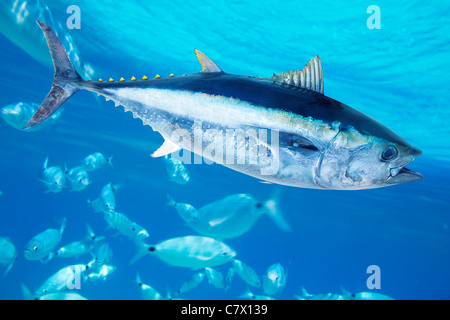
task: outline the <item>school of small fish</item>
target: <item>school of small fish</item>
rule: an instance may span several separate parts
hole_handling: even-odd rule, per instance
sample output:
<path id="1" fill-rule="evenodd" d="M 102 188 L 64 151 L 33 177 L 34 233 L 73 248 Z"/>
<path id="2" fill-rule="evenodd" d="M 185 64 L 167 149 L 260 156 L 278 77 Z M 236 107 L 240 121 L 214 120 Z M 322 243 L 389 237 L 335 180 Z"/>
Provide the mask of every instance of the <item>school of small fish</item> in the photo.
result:
<path id="1" fill-rule="evenodd" d="M 178 202 L 171 195 L 167 195 L 167 207 L 172 208 L 195 234 L 171 238 L 157 242 L 151 238 L 151 233 L 144 226 L 117 210 L 116 195 L 122 186 L 118 184 L 108 183 L 100 191 L 95 200 L 86 199 L 94 214 L 103 217 L 106 227 L 125 239 L 136 249 L 130 265 L 148 255 L 154 256 L 167 264 L 192 270 L 192 274 L 180 284 L 164 293 L 142 281 L 138 272 L 134 281 L 144 300 L 158 300 L 179 299 L 204 282 L 219 290 L 228 290 L 238 276 L 248 289 L 237 298 L 256 300 L 272 300 L 280 297 L 287 282 L 287 270 L 279 262 L 268 266 L 265 273 L 260 275 L 250 265 L 235 257 L 239 254 L 223 241 L 238 237 L 250 231 L 261 216 L 267 215 L 277 227 L 284 231 L 290 231 L 290 227 L 279 208 L 279 192 L 273 194 L 267 199 L 260 201 L 250 194 L 233 194 L 197 208 L 188 203 Z M 39 261 L 50 266 L 53 259 L 86 259 L 84 263 L 71 264 L 50 273 L 40 286 L 31 291 L 23 282 L 21 288 L 24 299 L 45 300 L 88 300 L 76 290 L 82 284 L 99 280 L 105 281 L 118 267 L 112 264 L 113 249 L 109 245 L 107 236 L 97 236 L 87 222 L 85 234 L 79 240 L 61 245 L 68 222 L 65 217 L 61 217 L 54 225 L 32 236 L 23 250 L 23 257 L 29 261 Z M 44 159 L 41 174 L 38 178 L 45 187 L 45 192 L 58 193 L 68 188 L 72 191 L 81 192 L 90 186 L 95 171 L 107 167 L 113 168 L 112 157 L 107 157 L 96 151 L 82 159 L 79 164 L 69 169 L 66 164 L 62 166 L 50 166 L 49 156 Z M 392 298 L 376 292 L 365 292 L 351 293 L 342 288 L 342 294 L 333 293 L 309 294 L 304 287 L 299 287 L 300 293 L 293 298 L 303 300 L 383 300 Z M 37 108 L 34 104 L 19 103 L 2 108 L 1 114 L 6 123 L 20 130 Z M 0 235 L 0 264 L 4 269 L 2 277 L 6 277 L 21 254 L 16 248 L 11 239 Z M 182 185 L 189 183 L 190 177 L 187 168 L 180 160 L 166 156 L 163 160 L 168 179 L 172 182 Z M 228 268 L 224 272 L 218 268 Z"/>

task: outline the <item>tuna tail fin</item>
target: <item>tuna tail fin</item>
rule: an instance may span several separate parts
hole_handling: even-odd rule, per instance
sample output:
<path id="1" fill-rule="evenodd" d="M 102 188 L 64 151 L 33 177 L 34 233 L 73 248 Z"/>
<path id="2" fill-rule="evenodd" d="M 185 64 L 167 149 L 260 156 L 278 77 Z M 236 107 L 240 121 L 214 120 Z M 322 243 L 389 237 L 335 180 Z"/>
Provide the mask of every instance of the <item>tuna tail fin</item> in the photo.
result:
<path id="1" fill-rule="evenodd" d="M 280 208 L 279 204 L 280 196 L 280 189 L 277 189 L 270 197 L 267 201 L 264 202 L 264 207 L 266 208 L 266 212 L 273 220 L 278 227 L 282 230 L 287 232 L 291 231 L 291 228 L 283 216 L 282 211 Z"/>
<path id="2" fill-rule="evenodd" d="M 80 84 L 83 80 L 73 66 L 66 51 L 53 30 L 43 22 L 36 21 L 42 30 L 46 39 L 55 69 L 54 79 L 52 87 L 50 91 L 36 112 L 23 128 L 24 129 L 28 129 L 44 121 L 48 118 L 66 101 L 75 93 L 80 90 Z"/>

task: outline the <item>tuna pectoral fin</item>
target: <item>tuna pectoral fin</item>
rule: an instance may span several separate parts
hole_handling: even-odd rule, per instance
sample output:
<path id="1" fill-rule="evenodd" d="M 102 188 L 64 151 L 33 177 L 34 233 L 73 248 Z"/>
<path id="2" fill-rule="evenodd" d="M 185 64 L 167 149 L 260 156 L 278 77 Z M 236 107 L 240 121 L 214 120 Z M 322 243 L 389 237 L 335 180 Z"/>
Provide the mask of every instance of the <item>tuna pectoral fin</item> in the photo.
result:
<path id="1" fill-rule="evenodd" d="M 162 146 L 150 155 L 152 156 L 150 157 L 155 157 L 153 158 L 165 156 L 174 152 L 181 150 L 181 148 L 177 145 L 168 139 L 165 139 L 165 140 Z"/>
<path id="2" fill-rule="evenodd" d="M 23 129 L 28 129 L 42 122 L 52 115 L 61 105 L 75 93 L 80 90 L 79 85 L 83 80 L 74 68 L 64 48 L 54 32 L 54 31 L 43 22 L 37 21 L 45 36 L 55 69 L 54 80 L 52 87 L 50 91 L 36 112 Z"/>

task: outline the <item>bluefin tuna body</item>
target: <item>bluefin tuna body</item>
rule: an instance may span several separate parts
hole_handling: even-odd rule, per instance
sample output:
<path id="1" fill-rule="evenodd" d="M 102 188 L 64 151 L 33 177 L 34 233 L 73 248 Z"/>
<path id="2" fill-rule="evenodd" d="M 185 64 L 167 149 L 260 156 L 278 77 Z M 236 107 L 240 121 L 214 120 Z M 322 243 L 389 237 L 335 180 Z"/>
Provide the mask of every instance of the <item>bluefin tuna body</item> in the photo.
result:
<path id="1" fill-rule="evenodd" d="M 29 128 L 43 121 L 59 108 L 70 96 L 82 89 L 97 93 L 123 107 L 163 136 L 166 142 L 151 156 L 160 157 L 183 149 L 202 155 L 205 159 L 268 182 L 290 186 L 321 189 L 364 189 L 381 187 L 422 179 L 421 175 L 404 167 L 422 153 L 391 130 L 368 116 L 323 94 L 322 66 L 318 56 L 312 59 L 302 71 L 282 73 L 271 78 L 250 77 L 225 73 L 207 56 L 196 49 L 197 57 L 202 65 L 202 72 L 189 75 L 131 81 L 83 81 L 73 67 L 63 47 L 52 30 L 42 22 L 38 22 L 46 37 L 55 66 L 55 79 L 52 89 L 34 116 L 25 127 Z"/>

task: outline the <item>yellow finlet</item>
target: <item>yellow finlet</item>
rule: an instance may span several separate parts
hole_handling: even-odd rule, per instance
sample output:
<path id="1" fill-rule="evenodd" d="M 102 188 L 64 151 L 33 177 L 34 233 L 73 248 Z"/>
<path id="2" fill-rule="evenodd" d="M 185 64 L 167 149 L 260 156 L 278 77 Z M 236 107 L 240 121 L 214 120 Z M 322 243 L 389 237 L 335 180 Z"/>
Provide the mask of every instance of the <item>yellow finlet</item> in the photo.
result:
<path id="1" fill-rule="evenodd" d="M 101 78 L 97 81 L 102 82 L 103 80 Z"/>
<path id="2" fill-rule="evenodd" d="M 174 77 L 174 74 L 170 74 L 169 77 Z"/>
<path id="3" fill-rule="evenodd" d="M 133 75 L 131 79 L 129 80 L 134 81 L 136 80 L 136 79 Z"/>
<path id="4" fill-rule="evenodd" d="M 161 77 L 157 74 L 155 77 L 155 79 L 157 79 Z"/>
<path id="5" fill-rule="evenodd" d="M 142 79 L 143 80 L 148 80 L 148 77 L 144 75 Z"/>
<path id="6" fill-rule="evenodd" d="M 125 81 L 123 77 L 122 77 L 118 80 L 122 82 Z"/>
<path id="7" fill-rule="evenodd" d="M 115 81 L 111 78 L 107 81 L 112 82 L 113 82 Z"/>

